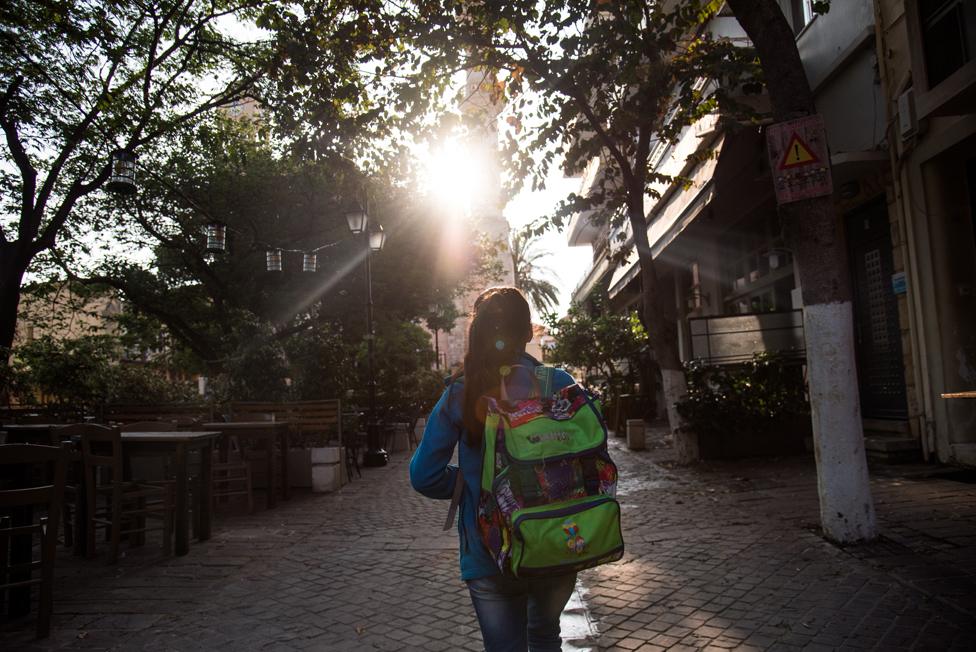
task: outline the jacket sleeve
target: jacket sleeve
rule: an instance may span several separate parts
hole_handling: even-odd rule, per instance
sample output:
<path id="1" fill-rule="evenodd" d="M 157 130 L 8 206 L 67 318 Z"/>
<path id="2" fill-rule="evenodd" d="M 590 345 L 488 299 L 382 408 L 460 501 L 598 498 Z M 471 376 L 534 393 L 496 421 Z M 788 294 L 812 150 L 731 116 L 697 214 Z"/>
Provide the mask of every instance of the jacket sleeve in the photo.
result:
<path id="1" fill-rule="evenodd" d="M 414 489 L 425 496 L 436 499 L 451 499 L 458 472 L 458 467 L 449 464 L 461 435 L 461 427 L 453 409 L 452 393 L 457 385 L 452 385 L 446 389 L 428 418 L 423 437 L 410 462 L 410 481 Z"/>

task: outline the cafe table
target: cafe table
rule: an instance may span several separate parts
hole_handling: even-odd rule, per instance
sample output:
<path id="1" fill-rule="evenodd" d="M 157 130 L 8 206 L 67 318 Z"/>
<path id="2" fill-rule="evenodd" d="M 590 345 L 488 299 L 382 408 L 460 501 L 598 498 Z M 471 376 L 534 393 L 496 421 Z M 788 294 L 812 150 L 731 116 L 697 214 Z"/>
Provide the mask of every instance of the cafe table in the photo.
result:
<path id="1" fill-rule="evenodd" d="M 51 428 L 65 424 L 10 424 L 0 426 L 0 431 L 5 431 L 7 434 L 6 443 L 18 443 L 48 445 L 52 445 Z"/>
<path id="2" fill-rule="evenodd" d="M 266 470 L 268 481 L 268 492 L 267 507 L 272 508 L 276 505 L 275 486 L 275 467 L 280 465 L 280 479 L 282 487 L 282 497 L 287 501 L 290 497 L 290 487 L 287 460 L 287 452 L 290 447 L 290 424 L 286 421 L 243 421 L 241 422 L 218 422 L 204 423 L 201 427 L 207 430 L 219 431 L 221 438 L 221 460 L 226 461 L 230 436 L 237 437 L 239 441 L 244 440 L 261 444 L 267 449 Z M 278 445 L 277 451 L 275 445 L 276 441 Z"/>
<path id="3" fill-rule="evenodd" d="M 220 432 L 210 429 L 201 431 L 170 431 L 156 432 L 152 431 L 122 432 L 121 437 L 124 455 L 129 458 L 151 456 L 168 457 L 173 460 L 172 472 L 175 480 L 175 517 L 174 521 L 175 540 L 174 551 L 177 556 L 185 555 L 189 552 L 190 525 L 189 521 L 190 491 L 188 460 L 190 451 L 200 450 L 200 466 L 193 506 L 195 533 L 200 542 L 209 539 L 211 535 L 212 513 L 211 488 L 211 462 L 214 443 L 221 436 Z"/>

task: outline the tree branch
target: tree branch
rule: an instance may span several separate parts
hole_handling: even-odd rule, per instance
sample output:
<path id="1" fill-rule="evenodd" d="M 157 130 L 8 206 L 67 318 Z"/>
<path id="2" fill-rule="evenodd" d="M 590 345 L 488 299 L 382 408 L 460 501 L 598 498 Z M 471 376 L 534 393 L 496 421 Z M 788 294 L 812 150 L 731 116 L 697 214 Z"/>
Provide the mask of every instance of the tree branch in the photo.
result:
<path id="1" fill-rule="evenodd" d="M 20 139 L 16 123 L 8 113 L 10 102 L 23 80 L 17 76 L 0 98 L 0 122 L 5 134 L 8 148 L 20 172 L 22 181 L 21 198 L 21 211 L 18 240 L 25 240 L 25 231 L 30 230 L 31 223 L 39 219 L 34 210 L 34 195 L 36 188 L 37 171 L 31 163 Z M 6 235 L 0 232 L 0 236 L 6 242 Z"/>

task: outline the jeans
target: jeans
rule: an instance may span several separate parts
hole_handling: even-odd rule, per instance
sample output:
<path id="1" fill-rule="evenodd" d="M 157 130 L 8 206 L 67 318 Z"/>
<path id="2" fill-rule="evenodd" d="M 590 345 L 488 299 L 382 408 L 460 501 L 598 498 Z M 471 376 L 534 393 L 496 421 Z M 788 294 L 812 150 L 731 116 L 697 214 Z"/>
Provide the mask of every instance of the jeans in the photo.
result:
<path id="1" fill-rule="evenodd" d="M 575 588 L 576 572 L 555 576 L 517 579 L 502 575 L 496 575 L 467 581 L 470 594 L 479 621 L 486 652 L 542 652 L 557 651 L 561 650 L 560 627 L 560 615 Z"/>

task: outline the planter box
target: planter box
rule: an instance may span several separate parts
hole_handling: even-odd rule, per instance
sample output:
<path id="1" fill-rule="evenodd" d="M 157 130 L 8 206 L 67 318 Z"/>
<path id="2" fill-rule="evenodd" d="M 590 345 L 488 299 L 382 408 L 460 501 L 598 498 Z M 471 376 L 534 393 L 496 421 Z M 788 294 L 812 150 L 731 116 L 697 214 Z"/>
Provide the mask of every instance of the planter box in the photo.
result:
<path id="1" fill-rule="evenodd" d="M 338 490 L 341 486 L 341 465 L 337 463 L 335 464 L 316 464 L 311 467 L 312 489 L 315 492 L 329 492 Z"/>
<path id="2" fill-rule="evenodd" d="M 341 462 L 341 448 L 337 447 L 315 447 L 309 449 L 311 462 L 312 465 L 321 464 L 335 464 Z"/>
<path id="3" fill-rule="evenodd" d="M 733 459 L 749 457 L 776 456 L 802 454 L 807 452 L 805 441 L 812 436 L 811 421 L 807 418 L 772 424 L 768 426 L 747 431 L 743 430 L 711 431 L 700 432 L 698 437 L 701 459 Z"/>
<path id="4" fill-rule="evenodd" d="M 309 449 L 296 448 L 288 450 L 288 463 L 290 483 L 291 487 L 306 488 L 311 488 L 315 491 L 332 491 L 347 483 L 344 461 L 346 452 L 340 447 L 317 447 Z M 316 471 L 319 467 L 335 467 L 334 471 Z M 319 486 L 328 488 L 316 489 L 316 476 L 319 480 Z M 263 480 L 263 466 L 259 472 Z M 252 477 L 254 474 L 254 465 L 252 465 Z M 335 480 L 331 479 L 333 475 L 337 476 Z"/>

